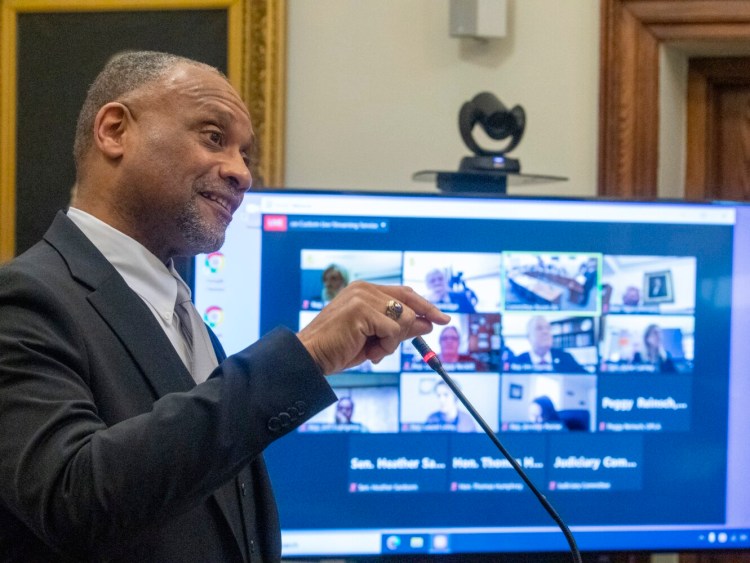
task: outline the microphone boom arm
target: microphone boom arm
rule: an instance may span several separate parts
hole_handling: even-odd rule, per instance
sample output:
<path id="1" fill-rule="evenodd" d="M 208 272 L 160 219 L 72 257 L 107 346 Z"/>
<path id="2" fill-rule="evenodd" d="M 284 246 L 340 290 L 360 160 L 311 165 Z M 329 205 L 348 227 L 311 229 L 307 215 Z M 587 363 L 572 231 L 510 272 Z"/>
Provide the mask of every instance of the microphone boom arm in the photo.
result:
<path id="1" fill-rule="evenodd" d="M 455 394 L 461 402 L 507 460 L 513 467 L 525 483 L 534 494 L 551 517 L 562 531 L 568 543 L 575 563 L 581 563 L 582 559 L 574 537 L 568 527 L 546 498 L 533 483 L 516 460 L 505 448 L 487 422 L 485 421 L 442 366 L 440 360 L 421 337 L 416 337 L 411 341 L 424 360 L 444 381 Z"/>

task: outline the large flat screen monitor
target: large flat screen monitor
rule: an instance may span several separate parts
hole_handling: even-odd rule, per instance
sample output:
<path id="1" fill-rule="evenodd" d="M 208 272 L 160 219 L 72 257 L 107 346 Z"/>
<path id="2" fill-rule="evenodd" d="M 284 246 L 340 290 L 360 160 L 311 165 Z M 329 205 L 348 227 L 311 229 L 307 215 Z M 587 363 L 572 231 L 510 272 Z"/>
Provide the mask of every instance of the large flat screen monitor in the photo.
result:
<path id="1" fill-rule="evenodd" d="M 231 355 L 280 323 L 296 330 L 310 322 L 326 305 L 339 284 L 362 280 L 380 284 L 405 284 L 437 303 L 453 320 L 426 337 L 464 393 L 572 529 L 582 551 L 750 549 L 750 406 L 750 207 L 742 205 L 450 196 L 281 191 L 248 193 L 219 252 L 197 257 L 194 282 L 196 305 Z M 366 363 L 329 378 L 339 401 L 267 450 L 267 460 L 279 504 L 285 556 L 365 556 L 566 551 L 566 540 L 507 461 L 418 356 L 409 342 L 378 364 Z"/>

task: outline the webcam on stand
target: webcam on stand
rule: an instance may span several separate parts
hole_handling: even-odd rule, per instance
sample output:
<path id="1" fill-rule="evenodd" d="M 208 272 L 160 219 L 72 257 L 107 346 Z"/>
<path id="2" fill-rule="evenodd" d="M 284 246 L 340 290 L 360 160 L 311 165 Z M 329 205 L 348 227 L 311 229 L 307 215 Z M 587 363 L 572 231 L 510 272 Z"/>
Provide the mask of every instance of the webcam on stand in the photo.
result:
<path id="1" fill-rule="evenodd" d="M 526 117 L 523 107 L 517 104 L 509 110 L 493 93 L 483 92 L 463 104 L 459 113 L 459 131 L 464 142 L 474 155 L 462 158 L 457 172 L 428 170 L 414 173 L 413 180 L 435 182 L 439 190 L 447 192 L 469 192 L 506 194 L 509 181 L 514 185 L 563 181 L 568 179 L 556 176 L 521 174 L 520 160 L 506 156 L 519 144 L 524 132 Z M 473 135 L 478 125 L 491 140 L 507 142 L 503 148 L 485 148 L 478 143 Z"/>

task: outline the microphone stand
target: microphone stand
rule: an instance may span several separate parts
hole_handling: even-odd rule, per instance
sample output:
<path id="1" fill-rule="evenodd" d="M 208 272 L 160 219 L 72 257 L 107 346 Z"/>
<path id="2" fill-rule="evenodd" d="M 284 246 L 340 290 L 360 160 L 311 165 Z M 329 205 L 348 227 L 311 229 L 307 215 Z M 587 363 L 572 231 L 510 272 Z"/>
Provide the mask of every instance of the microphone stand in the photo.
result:
<path id="1" fill-rule="evenodd" d="M 520 465 L 506 449 L 499 440 L 495 433 L 466 397 L 458 386 L 448 374 L 437 356 L 420 336 L 411 341 L 424 360 L 444 381 L 455 394 L 499 450 L 516 471 L 563 533 L 568 543 L 573 559 L 575 563 L 582 563 L 581 555 L 571 531 L 546 498 L 525 473 Z"/>

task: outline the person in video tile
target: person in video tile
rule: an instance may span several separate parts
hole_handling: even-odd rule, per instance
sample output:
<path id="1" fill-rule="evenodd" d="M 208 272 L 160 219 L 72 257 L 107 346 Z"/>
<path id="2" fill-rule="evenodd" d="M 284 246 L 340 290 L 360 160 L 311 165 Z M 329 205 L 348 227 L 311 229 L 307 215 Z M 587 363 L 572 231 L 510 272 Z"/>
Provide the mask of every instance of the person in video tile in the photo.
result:
<path id="1" fill-rule="evenodd" d="M 656 324 L 651 324 L 645 329 L 643 338 L 644 346 L 643 354 L 639 351 L 634 353 L 632 363 L 635 364 L 649 364 L 654 366 L 656 372 L 671 373 L 676 372 L 676 368 L 669 352 L 664 349 L 662 342 L 662 329 Z"/>
<path id="2" fill-rule="evenodd" d="M 527 335 L 531 348 L 530 352 L 525 352 L 515 357 L 514 364 L 533 366 L 533 371 L 551 371 L 563 373 L 586 373 L 585 369 L 580 365 L 570 353 L 560 349 L 553 348 L 553 337 L 550 323 L 542 316 L 532 316 L 527 325 Z"/>
<path id="3" fill-rule="evenodd" d="M 632 286 L 628 286 L 625 290 L 622 296 L 622 302 L 624 306 L 634 307 L 640 305 L 640 291 L 638 287 Z"/>
<path id="4" fill-rule="evenodd" d="M 441 333 L 439 338 L 440 350 L 438 356 L 447 371 L 482 371 L 486 370 L 486 366 L 484 362 L 478 361 L 470 355 L 459 352 L 461 337 L 457 328 L 451 325 L 444 328 Z"/>
<path id="5" fill-rule="evenodd" d="M 368 432 L 368 428 L 363 424 L 352 421 L 355 405 L 353 398 L 345 396 L 339 399 L 336 404 L 334 417 L 336 430 L 331 429 L 331 431 L 341 430 L 350 432 L 354 431 L 363 432 Z"/>
<path id="6" fill-rule="evenodd" d="M 425 297 L 432 303 L 443 309 L 455 312 L 474 313 L 477 300 L 476 294 L 464 284 L 461 273 L 449 278 L 444 270 L 435 268 L 427 273 L 425 279 L 425 283 L 429 292 Z"/>
<path id="7" fill-rule="evenodd" d="M 438 410 L 427 417 L 426 424 L 452 425 L 457 432 L 476 432 L 476 427 L 475 422 L 469 414 L 459 408 L 457 397 L 444 381 L 438 381 L 433 390 L 438 400 Z"/>
<path id="8" fill-rule="evenodd" d="M 582 296 L 580 304 L 584 306 L 588 304 L 590 294 L 596 285 L 598 277 L 598 259 L 594 258 L 591 258 L 580 265 L 579 273 L 576 279 L 582 285 Z"/>
<path id="9" fill-rule="evenodd" d="M 330 264 L 324 271 L 322 275 L 323 290 L 322 293 L 322 300 L 325 304 L 330 301 L 343 289 L 348 285 L 349 279 L 349 274 L 345 267 L 335 264 Z"/>
<path id="10" fill-rule="evenodd" d="M 535 423 L 560 422 L 561 418 L 556 409 L 551 399 L 545 394 L 534 399 L 529 406 L 529 417 L 530 421 Z"/>
<path id="11" fill-rule="evenodd" d="M 350 397 L 343 397 L 338 400 L 336 407 L 335 418 L 336 424 L 351 424 L 354 408 L 354 403 Z"/>

